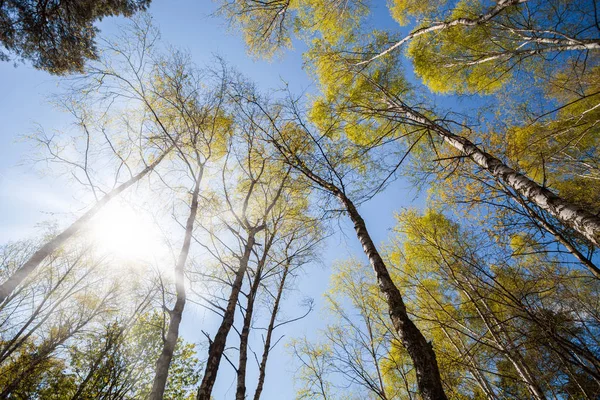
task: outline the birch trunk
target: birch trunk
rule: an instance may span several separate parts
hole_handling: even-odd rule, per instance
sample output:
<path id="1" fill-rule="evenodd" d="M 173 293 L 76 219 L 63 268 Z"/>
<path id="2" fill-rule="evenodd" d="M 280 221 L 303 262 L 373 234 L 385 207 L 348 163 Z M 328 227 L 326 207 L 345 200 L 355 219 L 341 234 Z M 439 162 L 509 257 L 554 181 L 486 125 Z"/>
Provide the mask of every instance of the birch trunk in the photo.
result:
<path id="1" fill-rule="evenodd" d="M 579 251 L 571 241 L 570 241 L 560 232 L 543 218 L 539 215 L 520 198 L 509 192 L 512 198 L 524 207 L 530 216 L 534 219 L 548 232 L 555 237 L 557 241 L 563 245 L 568 251 L 596 277 L 600 279 L 600 269 L 588 258 Z"/>
<path id="2" fill-rule="evenodd" d="M 475 162 L 479 166 L 490 173 L 494 177 L 511 188 L 517 193 L 551 215 L 565 225 L 575 230 L 595 246 L 600 247 L 600 217 L 593 214 L 563 199 L 544 187 L 508 166 L 497 158 L 482 150 L 468 139 L 455 134 L 408 107 L 404 106 L 393 105 L 392 109 L 405 115 L 407 119 L 418 123 L 439 135 L 447 143 Z"/>
<path id="3" fill-rule="evenodd" d="M 370 236 L 365 223 L 358 211 L 352 202 L 339 187 L 327 181 L 315 173 L 311 168 L 307 167 L 297 154 L 286 150 L 277 140 L 271 137 L 273 145 L 277 148 L 290 164 L 301 171 L 306 177 L 336 197 L 341 202 L 353 223 L 356 234 L 363 248 L 364 253 L 368 258 L 375 273 L 379 288 L 384 295 L 389 309 L 388 311 L 394 327 L 398 334 L 402 344 L 406 349 L 413 363 L 416 372 L 419 391 L 423 400 L 448 400 L 443 387 L 435 354 L 432 344 L 428 342 L 409 317 L 400 292 L 394 283 L 383 260 Z"/>
<path id="4" fill-rule="evenodd" d="M 169 313 L 169 325 L 167 335 L 163 345 L 163 348 L 156 365 L 155 375 L 151 392 L 149 398 L 151 400 L 162 400 L 163 398 L 168 376 L 169 368 L 178 338 L 180 322 L 181 322 L 186 300 L 184 269 L 189 253 L 195 220 L 197 214 L 200 185 L 203 173 L 202 167 L 199 172 L 195 183 L 189 215 L 187 220 L 184 240 L 175 269 L 176 302 L 173 309 Z"/>
<path id="5" fill-rule="evenodd" d="M 446 395 L 444 391 L 434 350 L 432 344 L 428 342 L 409 317 L 400 292 L 394 283 L 388 271 L 386 266 L 369 234 L 365 223 L 350 199 L 338 190 L 336 195 L 343 204 L 353 223 L 358 238 L 375 272 L 380 290 L 384 295 L 389 308 L 389 315 L 403 345 L 411 357 L 416 372 L 419 391 L 424 400 L 447 400 Z"/>
<path id="6" fill-rule="evenodd" d="M 14 291 L 16 287 L 34 271 L 42 261 L 62 245 L 79 231 L 112 199 L 139 181 L 156 167 L 172 149 L 171 147 L 162 154 L 153 162 L 136 175 L 112 190 L 100 199 L 94 206 L 62 232 L 46 243 L 38 250 L 0 286 L 0 305 Z"/>
<path id="7" fill-rule="evenodd" d="M 220 363 L 226 343 L 227 336 L 234 322 L 235 310 L 251 254 L 253 248 L 255 244 L 255 236 L 260 230 L 264 229 L 264 225 L 257 228 L 250 229 L 244 252 L 240 260 L 240 265 L 233 283 L 227 306 L 220 326 L 214 338 L 209 347 L 209 355 L 206 364 L 204 376 L 197 394 L 197 400 L 210 400 L 212 391 L 217 375 Z"/>

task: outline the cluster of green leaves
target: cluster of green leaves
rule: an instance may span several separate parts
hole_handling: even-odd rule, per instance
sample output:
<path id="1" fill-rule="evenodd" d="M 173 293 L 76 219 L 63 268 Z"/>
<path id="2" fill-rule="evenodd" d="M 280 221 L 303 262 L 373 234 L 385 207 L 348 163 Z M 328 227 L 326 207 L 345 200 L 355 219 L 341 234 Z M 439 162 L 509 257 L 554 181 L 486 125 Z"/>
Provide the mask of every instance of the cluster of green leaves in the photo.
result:
<path id="1" fill-rule="evenodd" d="M 534 390 L 539 390 L 542 396 L 564 396 L 570 398 L 593 398 L 600 394 L 600 386 L 594 371 L 600 361 L 597 354 L 599 322 L 597 308 L 598 281 L 564 267 L 557 267 L 556 258 L 535 251 L 525 243 L 514 241 L 512 247 L 499 245 L 481 230 L 464 227 L 432 209 L 423 214 L 410 210 L 398 215 L 397 236 L 386 247 L 386 257 L 394 267 L 394 279 L 404 290 L 407 307 L 422 332 L 431 339 L 448 395 L 458 399 L 482 399 L 506 396 L 513 398 L 535 398 Z M 331 324 L 315 340 L 303 339 L 293 343 L 293 347 L 301 362 L 298 377 L 301 384 L 300 393 L 319 393 L 318 382 L 326 382 L 326 398 L 342 398 L 349 393 L 360 393 L 367 398 L 384 396 L 389 399 L 411 398 L 416 396 L 416 379 L 411 361 L 385 317 L 385 304 L 372 280 L 367 266 L 348 261 L 337 268 L 327 298 L 329 306 L 326 311 Z M 518 248 L 521 256 L 512 254 Z"/>

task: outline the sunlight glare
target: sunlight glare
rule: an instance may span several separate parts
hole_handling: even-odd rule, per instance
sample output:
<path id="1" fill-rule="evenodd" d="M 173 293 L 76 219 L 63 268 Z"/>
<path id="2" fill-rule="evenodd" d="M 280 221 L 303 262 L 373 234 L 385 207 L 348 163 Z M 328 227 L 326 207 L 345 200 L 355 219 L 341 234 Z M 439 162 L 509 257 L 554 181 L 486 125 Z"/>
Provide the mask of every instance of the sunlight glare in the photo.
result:
<path id="1" fill-rule="evenodd" d="M 134 261 L 142 260 L 147 261 L 160 255 L 164 248 L 159 229 L 150 217 L 137 211 L 127 204 L 115 202 L 107 205 L 92 221 L 91 236 L 99 253 L 116 257 L 123 260 Z"/>

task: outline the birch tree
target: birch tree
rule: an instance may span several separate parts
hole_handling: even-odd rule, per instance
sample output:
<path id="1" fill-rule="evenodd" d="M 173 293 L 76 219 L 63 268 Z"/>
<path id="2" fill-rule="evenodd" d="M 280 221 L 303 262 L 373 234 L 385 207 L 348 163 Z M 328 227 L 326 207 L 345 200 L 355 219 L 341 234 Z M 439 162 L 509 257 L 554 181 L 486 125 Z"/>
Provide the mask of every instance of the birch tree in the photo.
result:
<path id="1" fill-rule="evenodd" d="M 336 200 L 353 223 L 356 235 L 376 275 L 379 288 L 386 300 L 390 317 L 403 345 L 409 352 L 417 372 L 420 394 L 427 399 L 442 399 L 446 398 L 442 384 L 434 349 L 408 315 L 401 292 L 392 280 L 387 266 L 374 243 L 364 221 L 351 197 L 362 192 L 352 187 L 359 182 L 363 185 L 362 195 L 367 198 L 382 187 L 399 166 L 393 163 L 389 165 L 389 154 L 383 153 L 377 157 L 373 154 L 368 155 L 359 148 L 353 147 L 352 142 L 340 135 L 334 143 L 327 135 L 314 134 L 304 122 L 298 104 L 293 101 L 286 106 L 276 105 L 271 107 L 254 92 L 240 94 L 242 105 L 245 100 L 250 107 L 246 115 L 257 115 L 253 122 L 262 132 L 266 140 L 278 151 L 284 162 L 306 177 L 313 185 Z M 372 191 L 368 190 L 367 182 L 366 173 L 373 177 Z M 258 114 L 250 112 L 255 106 L 259 109 Z"/>
<path id="2" fill-rule="evenodd" d="M 305 193 L 293 184 L 290 177 L 289 169 L 269 155 L 270 151 L 260 140 L 255 127 L 247 120 L 237 125 L 238 135 L 231 148 L 222 172 L 223 202 L 226 208 L 224 214 L 215 221 L 217 225 L 209 230 L 213 234 L 222 228 L 231 235 L 229 240 L 226 235 L 214 240 L 217 247 L 206 248 L 219 262 L 224 272 L 219 280 L 226 281 L 230 291 L 223 300 L 226 305 L 222 306 L 209 302 L 210 306 L 223 316 L 215 337 L 209 339 L 209 352 L 203 379 L 198 391 L 198 399 L 209 399 L 225 349 L 229 332 L 234 324 L 237 306 L 241 301 L 245 280 L 252 270 L 254 282 L 246 295 L 249 300 L 243 313 L 246 320 L 242 327 L 240 338 L 237 397 L 244 398 L 246 390 L 245 379 L 245 372 L 247 360 L 247 344 L 256 294 L 263 274 L 271 268 L 273 247 L 281 240 L 278 236 L 288 234 L 293 223 L 306 224 L 301 219 L 301 211 L 307 202 L 302 198 Z M 233 245 L 227 244 L 233 239 Z"/>
<path id="3" fill-rule="evenodd" d="M 378 51 L 392 40 L 389 32 L 373 32 L 365 29 L 369 9 L 367 4 L 356 2 L 346 3 L 306 2 L 295 5 L 296 11 L 290 18 L 298 20 L 297 24 L 312 39 L 307 57 L 320 83 L 324 101 L 315 103 L 321 114 L 324 108 L 333 108 L 336 112 L 327 114 L 321 119 L 351 121 L 348 125 L 355 130 L 356 121 L 361 122 L 360 127 L 369 127 L 378 123 L 375 114 L 393 122 L 403 121 L 407 125 L 420 127 L 437 138 L 442 143 L 456 150 L 457 155 L 471 160 L 480 168 L 508 186 L 527 202 L 543 210 L 566 226 L 573 229 L 596 247 L 599 241 L 600 221 L 583 207 L 564 198 L 514 168 L 505 160 L 486 151 L 470 137 L 464 134 L 461 125 L 438 117 L 433 107 L 423 107 L 404 89 L 403 78 L 398 73 L 401 64 L 391 51 Z M 478 16 L 470 19 L 481 20 L 482 27 L 475 23 L 472 39 L 485 46 L 485 40 L 474 39 L 486 34 L 486 24 L 494 18 L 502 18 L 504 11 L 510 19 L 512 9 L 528 12 L 527 4 L 521 6 L 519 2 L 504 2 L 484 12 L 477 11 Z M 244 8 L 237 3 L 229 3 L 233 17 L 245 27 L 245 20 L 241 15 L 264 14 L 272 11 L 267 7 Z M 399 2 L 394 4 L 396 18 L 402 17 L 402 12 L 425 13 L 430 11 L 425 3 Z M 451 27 L 469 32 L 468 18 L 461 14 L 468 6 L 460 2 L 456 7 L 457 14 Z M 583 15 L 591 28 L 583 35 L 593 32 L 593 13 L 590 8 L 574 6 Z M 580 20 L 571 12 L 564 11 L 566 29 L 579 29 L 572 22 Z M 395 131 L 389 131 L 384 137 L 367 136 L 367 140 L 386 142 L 397 137 Z M 536 11 L 542 24 L 544 13 L 552 12 L 551 4 L 545 12 L 541 4 Z M 441 77 L 433 63 L 424 61 L 423 68 L 431 68 L 432 74 Z M 365 64 L 361 64 L 363 55 L 376 55 L 382 55 Z M 566 33 L 558 41 L 573 39 L 572 35 Z M 562 50 L 549 44 L 550 52 Z M 443 34 L 445 27 L 444 22 L 439 24 Z M 251 29 L 246 29 L 247 34 L 257 34 Z M 505 70 L 496 69 L 503 77 Z M 458 82 L 466 81 L 460 77 L 455 77 Z M 579 47 L 579 51 L 587 51 L 584 46 Z M 336 19 L 332 16 L 343 15 L 341 19 Z M 440 33 L 434 29 L 431 36 Z M 550 36 L 562 34 L 553 31 Z M 360 94 L 366 91 L 370 96 Z M 366 129 L 367 134 L 373 130 Z"/>
<path id="4" fill-rule="evenodd" d="M 139 182 L 156 168 L 177 144 L 177 133 L 166 131 L 167 123 L 151 103 L 150 93 L 152 65 L 148 61 L 158 34 L 147 21 L 140 20 L 138 25 L 127 28 L 139 42 L 129 37 L 124 39 L 123 48 L 115 47 L 109 48 L 122 58 L 101 60 L 97 65 L 90 66 L 85 76 L 77 79 L 70 92 L 62 101 L 66 108 L 74 115 L 81 134 L 82 147 L 76 150 L 80 151 L 80 159 L 68 159 L 61 151 L 61 144 L 52 137 L 43 134 L 37 136 L 36 140 L 46 151 L 45 160 L 61 164 L 67 168 L 77 182 L 81 183 L 92 193 L 94 201 L 88 211 L 78 218 L 65 229 L 47 241 L 4 280 L 0 286 L 0 303 L 6 299 L 17 287 L 20 283 L 36 269 L 42 261 L 88 225 L 91 219 L 113 199 Z M 137 100 L 135 115 L 139 117 L 138 121 L 126 119 L 115 136 L 108 134 L 107 124 L 100 120 L 98 125 L 94 126 L 94 119 L 87 116 L 102 114 L 102 112 L 91 112 L 91 107 L 78 107 L 77 103 L 87 101 L 102 110 L 100 100 L 106 100 L 105 107 L 111 107 L 116 99 L 123 98 L 131 99 L 132 91 L 136 93 L 132 100 Z M 103 147 L 107 148 L 110 156 L 115 160 L 115 170 L 112 182 L 108 183 L 108 188 L 100 188 L 100 177 L 94 175 L 89 153 L 101 151 Z M 147 142 L 131 156 L 130 147 L 121 148 L 115 147 L 116 140 L 125 140 L 131 143 Z M 112 115 L 106 113 L 104 119 L 126 115 L 121 108 Z M 114 69 L 112 64 L 121 61 L 123 69 Z M 133 126 L 142 131 L 133 132 L 127 128 Z M 129 177 L 122 178 L 123 170 L 128 170 Z M 144 115 L 145 111 L 151 113 L 152 117 L 148 120 Z M 149 122 L 150 128 L 155 134 L 145 131 Z M 104 113 L 110 112 L 110 108 L 105 108 Z M 133 170 L 136 166 L 136 160 L 138 171 Z M 97 147 L 91 148 L 95 142 Z M 124 28 L 123 35 L 128 31 Z"/>
<path id="5" fill-rule="evenodd" d="M 170 119 L 182 140 L 176 154 L 181 160 L 189 182 L 191 195 L 183 242 L 175 267 L 175 294 L 176 300 L 172 310 L 167 308 L 169 319 L 169 324 L 162 352 L 156 364 L 156 373 L 150 399 L 162 399 L 166 385 L 170 365 L 179 335 L 179 329 L 186 301 L 185 269 L 189 254 L 201 200 L 201 189 L 207 164 L 222 156 L 228 142 L 232 123 L 223 104 L 222 82 L 217 82 L 213 93 L 202 90 L 203 77 L 187 63 L 181 54 L 170 60 L 161 62 L 161 74 L 155 91 L 156 101 L 162 109 L 173 107 Z"/>

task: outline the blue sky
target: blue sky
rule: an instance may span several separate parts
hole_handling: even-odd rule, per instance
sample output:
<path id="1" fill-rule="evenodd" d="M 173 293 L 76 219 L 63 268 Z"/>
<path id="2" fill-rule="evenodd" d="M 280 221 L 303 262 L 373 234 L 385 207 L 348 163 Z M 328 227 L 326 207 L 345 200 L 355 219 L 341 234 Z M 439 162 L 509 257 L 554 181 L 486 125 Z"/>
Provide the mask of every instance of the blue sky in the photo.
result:
<path id="1" fill-rule="evenodd" d="M 27 64 L 16 67 L 9 63 L 0 63 L 0 85 L 2 92 L 0 99 L 0 219 L 0 243 L 24 238 L 37 232 L 36 225 L 51 220 L 65 221 L 77 215 L 82 205 L 64 179 L 43 176 L 39 171 L 22 162 L 31 153 L 31 148 L 18 137 L 32 133 L 38 125 L 49 131 L 69 125 L 70 120 L 67 115 L 57 111 L 47 100 L 57 89 L 58 79 L 32 68 Z M 189 0 L 154 0 L 149 10 L 161 32 L 163 42 L 189 51 L 195 63 L 201 65 L 209 62 L 218 54 L 263 89 L 280 87 L 283 81 L 289 83 L 291 90 L 297 93 L 306 89 L 314 91 L 314 86 L 302 69 L 302 43 L 295 43 L 295 49 L 286 52 L 281 58 L 270 61 L 256 60 L 248 57 L 240 33 L 228 30 L 225 20 L 208 16 L 214 11 L 215 4 L 207 1 Z M 289 338 L 305 334 L 313 335 L 318 328 L 324 326 L 319 308 L 322 304 L 322 294 L 327 289 L 331 263 L 351 256 L 364 259 L 360 247 L 348 222 L 344 220 L 334 226 L 336 233 L 325 243 L 322 263 L 308 266 L 297 282 L 297 290 L 291 293 L 285 301 L 286 314 L 292 318 L 302 297 L 314 297 L 317 310 L 301 322 L 289 325 L 279 332 Z M 379 195 L 360 209 L 377 243 L 385 241 L 394 222 L 393 212 L 412 205 L 422 204 L 422 200 L 412 203 L 416 193 L 408 189 L 408 182 L 396 182 L 386 190 L 385 195 Z M 295 394 L 292 377 L 294 365 L 281 343 L 271 355 L 263 399 L 292 399 Z M 200 329 L 214 333 L 214 319 L 204 312 L 190 311 L 185 315 L 182 335 L 192 343 L 204 338 Z M 214 395 L 216 399 L 232 398 L 235 389 L 231 367 L 223 360 Z M 117 19 L 108 19 L 99 25 L 104 35 L 114 31 Z M 253 392 L 255 382 L 250 379 L 248 383 L 249 391 Z"/>

